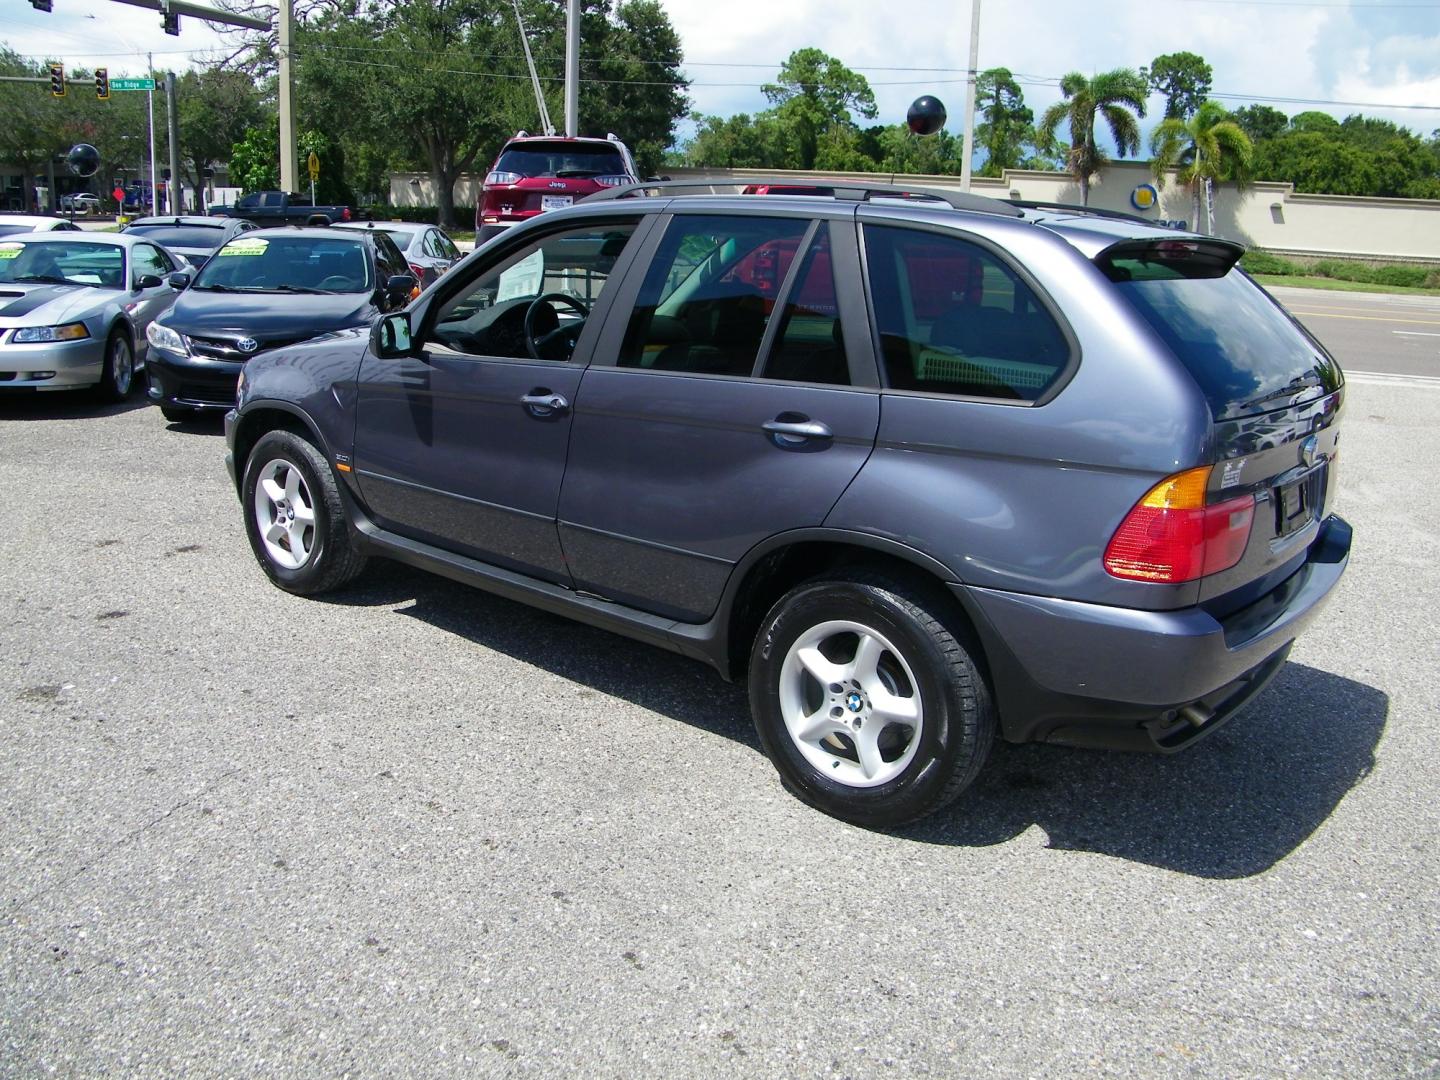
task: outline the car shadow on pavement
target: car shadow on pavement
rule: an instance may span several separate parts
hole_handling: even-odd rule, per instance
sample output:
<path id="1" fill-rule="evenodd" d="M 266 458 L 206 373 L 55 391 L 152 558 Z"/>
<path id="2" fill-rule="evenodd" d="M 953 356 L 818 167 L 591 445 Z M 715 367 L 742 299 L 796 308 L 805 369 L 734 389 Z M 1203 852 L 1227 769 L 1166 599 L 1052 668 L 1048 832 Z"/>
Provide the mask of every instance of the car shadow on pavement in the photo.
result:
<path id="1" fill-rule="evenodd" d="M 15 420 L 56 420 L 97 418 L 118 415 L 149 407 L 150 403 L 142 393 L 136 390 L 124 401 L 117 403 L 101 402 L 92 390 L 72 390 L 70 391 L 0 393 L 0 421 Z"/>
<path id="2" fill-rule="evenodd" d="M 1175 755 L 1116 753 L 1035 744 L 1019 746 L 998 742 L 978 780 L 951 807 L 891 835 L 918 842 L 959 847 L 989 846 L 1013 840 L 1035 825 L 1047 834 L 1050 849 L 1102 854 L 1206 878 L 1243 878 L 1264 872 L 1300 846 L 1370 772 L 1390 708 L 1388 696 L 1370 686 L 1292 662 L 1245 711 L 1194 748 Z M 760 752 L 743 687 L 725 683 L 704 664 L 475 590 L 462 589 L 428 574 L 389 562 L 328 602 L 364 606 L 403 605 L 396 611 L 544 670 L 680 721 L 736 740 Z"/>

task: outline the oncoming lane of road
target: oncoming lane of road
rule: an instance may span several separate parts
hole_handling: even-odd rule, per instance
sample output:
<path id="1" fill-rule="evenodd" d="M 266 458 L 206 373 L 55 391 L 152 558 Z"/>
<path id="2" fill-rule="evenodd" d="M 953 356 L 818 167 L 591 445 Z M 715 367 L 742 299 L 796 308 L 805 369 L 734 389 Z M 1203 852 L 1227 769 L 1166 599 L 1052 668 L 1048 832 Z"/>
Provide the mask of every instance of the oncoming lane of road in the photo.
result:
<path id="1" fill-rule="evenodd" d="M 1337 292 L 1274 286 L 1270 290 L 1329 349 L 1349 375 L 1375 374 L 1440 378 L 1440 297 Z"/>

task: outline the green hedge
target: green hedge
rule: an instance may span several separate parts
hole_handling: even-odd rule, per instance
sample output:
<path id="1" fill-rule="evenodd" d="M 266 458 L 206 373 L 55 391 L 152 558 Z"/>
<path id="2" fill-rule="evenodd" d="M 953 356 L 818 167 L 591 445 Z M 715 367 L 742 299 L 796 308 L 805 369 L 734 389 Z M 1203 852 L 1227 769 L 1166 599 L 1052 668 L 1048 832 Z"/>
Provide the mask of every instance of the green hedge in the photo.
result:
<path id="1" fill-rule="evenodd" d="M 394 220 L 417 223 L 433 224 L 437 222 L 439 212 L 437 207 L 430 206 L 397 207 L 377 206 L 363 208 L 377 221 Z M 473 229 L 476 207 L 456 205 L 455 210 L 455 220 L 457 229 Z"/>
<path id="2" fill-rule="evenodd" d="M 1419 264 L 1401 264 L 1377 265 L 1356 261 L 1329 259 L 1312 260 L 1283 258 L 1260 250 L 1250 250 L 1241 258 L 1241 265 L 1251 273 L 1272 275 L 1321 277 L 1364 284 L 1440 289 L 1440 266 Z"/>

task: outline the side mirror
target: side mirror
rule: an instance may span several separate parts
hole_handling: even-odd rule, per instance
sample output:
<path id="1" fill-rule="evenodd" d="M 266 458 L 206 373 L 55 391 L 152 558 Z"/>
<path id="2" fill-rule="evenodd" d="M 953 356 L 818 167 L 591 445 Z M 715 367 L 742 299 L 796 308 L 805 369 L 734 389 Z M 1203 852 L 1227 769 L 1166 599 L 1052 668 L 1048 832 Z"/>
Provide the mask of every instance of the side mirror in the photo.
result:
<path id="1" fill-rule="evenodd" d="M 372 325 L 370 350 L 378 359 L 396 359 L 413 354 L 409 312 L 400 312 L 382 316 Z"/>
<path id="2" fill-rule="evenodd" d="M 394 300 L 408 297 L 411 291 L 416 285 L 416 278 L 411 275 L 393 275 L 387 279 L 385 289 L 387 296 Z"/>
<path id="3" fill-rule="evenodd" d="M 192 278 L 190 274 L 182 272 L 177 272 L 169 275 L 167 280 L 170 287 L 177 291 L 183 290 L 190 285 Z"/>
<path id="4" fill-rule="evenodd" d="M 160 287 L 164 284 L 164 280 L 157 275 L 151 274 L 144 274 L 139 277 L 135 286 L 135 291 L 142 291 L 155 288 Z"/>

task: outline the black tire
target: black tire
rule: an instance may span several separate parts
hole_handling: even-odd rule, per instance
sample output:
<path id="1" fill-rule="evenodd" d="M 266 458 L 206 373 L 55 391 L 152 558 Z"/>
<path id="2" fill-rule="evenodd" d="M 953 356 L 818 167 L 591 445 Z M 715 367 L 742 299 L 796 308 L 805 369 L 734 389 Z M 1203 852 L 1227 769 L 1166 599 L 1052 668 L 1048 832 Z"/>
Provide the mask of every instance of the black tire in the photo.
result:
<path id="1" fill-rule="evenodd" d="M 975 660 L 980 654 L 973 637 L 947 609 L 946 598 L 923 587 L 880 572 L 859 572 L 805 583 L 781 598 L 767 614 L 753 645 L 749 673 L 750 704 L 759 739 L 787 788 L 805 802 L 837 818 L 870 828 L 892 828 L 932 813 L 955 799 L 974 779 L 988 756 L 997 722 L 988 685 Z M 885 721 L 859 683 L 825 686 L 786 664 L 790 651 L 803 636 L 812 637 L 828 622 L 861 626 L 884 645 L 876 671 L 887 670 L 886 684 L 906 699 L 918 699 L 919 723 L 909 727 Z M 860 730 L 863 720 L 881 717 L 877 739 L 889 738 L 891 758 L 867 780 L 856 741 L 843 729 L 826 737 L 834 744 L 803 744 L 787 727 L 781 691 L 788 687 L 787 702 L 800 692 L 801 712 L 821 717 L 827 699 L 835 707 L 824 713 Z M 825 638 L 821 650 L 839 648 L 843 663 L 845 632 Z"/>
<path id="2" fill-rule="evenodd" d="M 101 378 L 96 391 L 102 401 L 113 403 L 123 402 L 129 395 L 135 383 L 135 357 L 133 345 L 126 331 L 119 327 L 112 330 L 107 340 Z"/>
<path id="3" fill-rule="evenodd" d="M 189 408 L 176 406 L 161 405 L 160 410 L 164 419 L 172 423 L 187 423 L 195 420 L 198 415 L 197 411 Z"/>
<path id="4" fill-rule="evenodd" d="M 247 538 L 264 572 L 277 587 L 299 595 L 315 595 L 339 589 L 357 576 L 367 562 L 344 510 L 342 498 L 329 463 L 310 442 L 290 431 L 271 431 L 258 440 L 247 459 L 242 485 L 242 507 Z M 313 513 L 313 526 L 304 532 L 309 547 L 299 552 L 289 548 L 291 559 L 303 559 L 297 566 L 287 566 L 273 553 L 262 534 L 256 492 L 266 478 L 290 480 L 289 469 L 298 474 L 303 499 L 297 499 Z M 274 503 L 268 505 L 273 524 Z"/>

